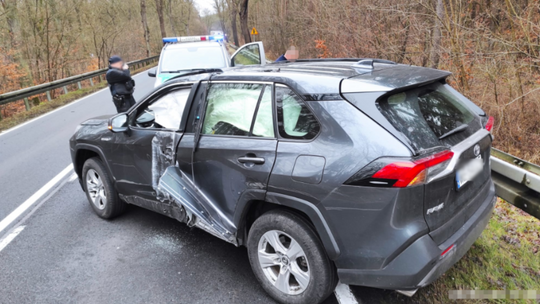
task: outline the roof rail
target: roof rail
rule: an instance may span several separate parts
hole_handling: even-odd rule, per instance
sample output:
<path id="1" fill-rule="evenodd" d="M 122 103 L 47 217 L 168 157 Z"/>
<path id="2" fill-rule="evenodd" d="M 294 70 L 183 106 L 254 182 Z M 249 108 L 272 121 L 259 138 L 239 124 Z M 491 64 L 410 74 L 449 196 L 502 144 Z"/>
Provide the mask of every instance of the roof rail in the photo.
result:
<path id="1" fill-rule="evenodd" d="M 360 68 L 373 70 L 374 68 L 374 63 L 391 64 L 393 64 L 394 65 L 398 63 L 392 61 L 381 59 L 365 58 L 352 65 L 355 67 L 359 67 Z"/>

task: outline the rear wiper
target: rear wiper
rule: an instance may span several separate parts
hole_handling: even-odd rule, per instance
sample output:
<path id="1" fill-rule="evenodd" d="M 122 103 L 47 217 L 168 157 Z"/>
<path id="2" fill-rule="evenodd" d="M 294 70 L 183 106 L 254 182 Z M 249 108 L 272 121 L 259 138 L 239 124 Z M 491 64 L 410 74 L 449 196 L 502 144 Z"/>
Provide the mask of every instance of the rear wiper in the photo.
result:
<path id="1" fill-rule="evenodd" d="M 441 140 L 449 136 L 463 131 L 468 128 L 468 124 L 463 124 L 451 130 L 444 134 L 439 137 L 439 140 Z"/>

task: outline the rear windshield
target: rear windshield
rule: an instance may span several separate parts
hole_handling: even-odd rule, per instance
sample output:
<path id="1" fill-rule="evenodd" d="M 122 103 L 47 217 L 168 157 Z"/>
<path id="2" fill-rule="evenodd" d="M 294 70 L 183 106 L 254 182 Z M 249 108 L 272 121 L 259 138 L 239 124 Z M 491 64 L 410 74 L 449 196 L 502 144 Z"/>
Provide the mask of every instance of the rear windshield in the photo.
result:
<path id="1" fill-rule="evenodd" d="M 463 139 L 480 128 L 478 118 L 464 102 L 464 97 L 444 84 L 436 83 L 388 96 L 378 102 L 379 110 L 392 124 L 398 130 L 406 136 L 416 148 L 429 148 L 450 140 L 450 144 L 457 143 L 456 138 Z"/>
<path id="2" fill-rule="evenodd" d="M 187 47 L 179 49 L 170 49 L 163 52 L 163 58 L 161 62 L 161 73 L 173 72 L 174 73 L 184 70 L 202 68 L 221 68 L 226 67 L 225 59 L 221 47 L 197 47 Z"/>

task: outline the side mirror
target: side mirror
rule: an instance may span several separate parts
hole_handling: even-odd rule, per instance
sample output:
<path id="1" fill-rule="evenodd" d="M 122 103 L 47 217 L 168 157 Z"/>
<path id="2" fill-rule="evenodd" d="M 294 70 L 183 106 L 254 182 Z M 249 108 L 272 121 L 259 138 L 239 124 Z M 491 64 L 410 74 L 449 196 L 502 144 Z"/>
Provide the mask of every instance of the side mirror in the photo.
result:
<path id="1" fill-rule="evenodd" d="M 156 70 L 155 68 L 148 71 L 148 76 L 151 77 L 156 77 Z"/>
<path id="2" fill-rule="evenodd" d="M 117 115 L 110 118 L 109 122 L 108 127 L 109 130 L 115 133 L 124 132 L 128 130 L 127 124 L 127 120 L 128 116 L 124 113 L 121 113 Z"/>

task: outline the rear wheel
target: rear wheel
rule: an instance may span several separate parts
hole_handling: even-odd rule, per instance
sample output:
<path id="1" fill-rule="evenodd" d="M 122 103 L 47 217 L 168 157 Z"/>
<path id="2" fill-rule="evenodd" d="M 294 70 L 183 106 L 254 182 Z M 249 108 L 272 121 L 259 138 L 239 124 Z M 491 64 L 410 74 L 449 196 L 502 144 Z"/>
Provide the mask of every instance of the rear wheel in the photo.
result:
<path id="1" fill-rule="evenodd" d="M 283 210 L 278 210 L 265 213 L 255 221 L 250 230 L 247 245 L 251 267 L 256 277 L 268 294 L 281 303 L 292 303 L 296 304 L 311 303 L 319 303 L 326 299 L 336 286 L 336 276 L 334 267 L 328 258 L 320 241 L 315 232 L 307 222 L 299 216 Z"/>
<path id="2" fill-rule="evenodd" d="M 82 174 L 83 182 L 86 194 L 91 206 L 96 214 L 100 217 L 106 219 L 110 219 L 116 217 L 125 211 L 126 203 L 121 201 L 113 185 L 112 181 L 103 164 L 99 159 L 94 157 L 87 160 L 83 167 Z"/>

